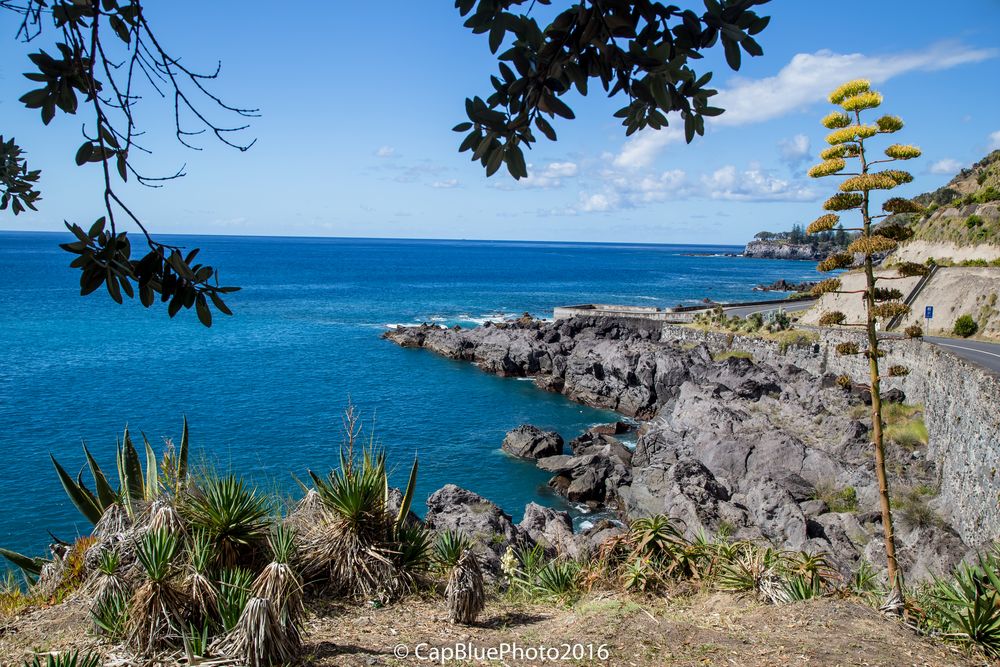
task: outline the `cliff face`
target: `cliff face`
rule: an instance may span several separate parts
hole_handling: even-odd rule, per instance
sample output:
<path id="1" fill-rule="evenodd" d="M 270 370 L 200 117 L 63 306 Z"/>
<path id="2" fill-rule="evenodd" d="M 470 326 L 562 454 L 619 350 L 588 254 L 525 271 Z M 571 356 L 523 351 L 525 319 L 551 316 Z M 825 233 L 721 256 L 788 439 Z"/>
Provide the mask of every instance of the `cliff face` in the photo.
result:
<path id="1" fill-rule="evenodd" d="M 672 340 L 675 331 L 693 331 L 649 322 L 594 318 L 575 318 L 549 323 L 528 320 L 468 330 L 443 329 L 430 326 L 397 329 L 384 336 L 403 347 L 422 347 L 451 358 L 473 362 L 485 371 L 508 376 L 534 377 L 537 386 L 594 406 L 609 408 L 644 420 L 634 452 L 627 454 L 607 439 L 576 439 L 572 455 L 541 458 L 538 467 L 556 474 L 549 485 L 575 502 L 603 503 L 629 518 L 665 513 L 681 520 L 688 532 L 729 530 L 737 538 L 769 541 L 784 548 L 827 552 L 846 573 L 862 558 L 881 562 L 880 527 L 867 425 L 851 415 L 863 413 L 863 391 L 839 387 L 830 374 L 807 371 L 775 354 L 756 360 L 734 357 L 715 362 L 707 340 Z M 900 527 L 901 561 L 910 576 L 920 579 L 949 569 L 968 549 L 945 523 L 926 525 Z M 910 485 L 937 485 L 938 469 L 922 452 L 894 451 L 893 468 Z M 811 360 L 813 346 L 797 351 Z M 850 497 L 846 505 L 834 499 Z"/>
<path id="2" fill-rule="evenodd" d="M 828 253 L 815 249 L 810 244 L 793 244 L 786 241 L 773 241 L 755 240 L 747 244 L 744 251 L 744 256 L 754 258 L 802 260 L 818 261 L 824 259 Z"/>

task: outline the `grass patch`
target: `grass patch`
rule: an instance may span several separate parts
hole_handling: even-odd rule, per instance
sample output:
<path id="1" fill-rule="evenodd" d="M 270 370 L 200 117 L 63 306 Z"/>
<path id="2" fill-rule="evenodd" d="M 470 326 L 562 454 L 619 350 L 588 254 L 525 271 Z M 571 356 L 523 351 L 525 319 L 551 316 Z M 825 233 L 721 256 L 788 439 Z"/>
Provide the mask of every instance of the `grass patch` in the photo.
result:
<path id="1" fill-rule="evenodd" d="M 903 489 L 898 496 L 893 497 L 892 502 L 895 510 L 906 525 L 913 527 L 941 526 L 945 523 L 936 512 L 929 506 L 929 502 L 936 494 L 935 489 L 925 484 L 921 484 Z"/>
<path id="2" fill-rule="evenodd" d="M 858 506 L 856 490 L 851 486 L 847 486 L 838 488 L 831 484 L 821 484 L 816 487 L 814 499 L 823 501 L 827 506 L 831 512 L 856 512 Z"/>
<path id="3" fill-rule="evenodd" d="M 753 360 L 753 356 L 750 352 L 742 350 L 729 350 L 719 353 L 713 354 L 713 360 L 716 362 L 721 362 L 731 358 L 736 358 Z"/>
<path id="4" fill-rule="evenodd" d="M 787 352 L 790 347 L 807 347 L 819 341 L 819 334 L 815 332 L 811 332 L 795 330 L 787 330 L 764 336 L 766 338 L 777 341 L 779 346 L 779 351 L 783 354 Z"/>

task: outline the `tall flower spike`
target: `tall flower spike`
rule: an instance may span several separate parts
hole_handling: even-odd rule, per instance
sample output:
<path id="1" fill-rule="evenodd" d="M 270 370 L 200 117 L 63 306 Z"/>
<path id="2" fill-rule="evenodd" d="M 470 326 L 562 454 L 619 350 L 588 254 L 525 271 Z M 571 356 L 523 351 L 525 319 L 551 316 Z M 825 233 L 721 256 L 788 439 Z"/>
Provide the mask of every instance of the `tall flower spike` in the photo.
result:
<path id="1" fill-rule="evenodd" d="M 905 160 L 919 157 L 922 153 L 920 149 L 911 145 L 894 144 L 889 146 L 885 150 L 885 155 L 891 158 Z"/>
<path id="2" fill-rule="evenodd" d="M 823 205 L 823 209 L 831 211 L 840 211 L 852 209 L 860 207 L 863 201 L 863 196 L 855 193 L 838 193 L 829 198 Z"/>
<path id="3" fill-rule="evenodd" d="M 841 218 L 835 214 L 826 214 L 819 217 L 808 226 L 806 230 L 808 234 L 814 234 L 833 229 Z"/>
<path id="4" fill-rule="evenodd" d="M 876 124 L 880 132 L 887 133 L 895 132 L 903 128 L 904 124 L 901 118 L 891 115 L 886 115 L 876 119 Z"/>
<path id="5" fill-rule="evenodd" d="M 857 79 L 845 83 L 840 86 L 830 93 L 828 99 L 831 104 L 839 104 L 847 98 L 870 90 L 870 81 L 863 79 Z"/>
<path id="6" fill-rule="evenodd" d="M 838 111 L 833 111 L 821 120 L 821 124 L 828 129 L 837 129 L 846 127 L 851 124 L 850 117 L 845 113 Z"/>
<path id="7" fill-rule="evenodd" d="M 865 125 L 853 125 L 832 131 L 826 138 L 827 143 L 831 145 L 835 145 L 869 138 L 877 134 L 878 130 L 875 126 Z"/>
<path id="8" fill-rule="evenodd" d="M 808 171 L 808 175 L 813 178 L 817 178 L 832 175 L 844 169 L 846 165 L 845 161 L 841 158 L 832 158 L 812 167 Z"/>

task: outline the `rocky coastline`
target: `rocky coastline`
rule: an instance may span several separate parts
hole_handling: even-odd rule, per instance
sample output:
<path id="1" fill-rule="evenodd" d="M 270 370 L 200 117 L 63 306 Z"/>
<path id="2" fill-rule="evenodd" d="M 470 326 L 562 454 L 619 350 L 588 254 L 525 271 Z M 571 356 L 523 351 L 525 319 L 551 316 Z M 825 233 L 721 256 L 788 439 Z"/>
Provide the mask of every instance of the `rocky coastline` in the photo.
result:
<path id="1" fill-rule="evenodd" d="M 485 372 L 511 377 L 531 377 L 540 389 L 557 392 L 584 404 L 612 410 L 640 421 L 634 450 L 616 437 L 628 425 L 602 425 L 564 443 L 561 437 L 526 424 L 508 434 L 502 446 L 510 455 L 533 459 L 540 468 L 552 474 L 549 487 L 572 502 L 615 513 L 623 520 L 663 513 L 675 518 L 690 537 L 704 534 L 766 542 L 783 549 L 825 552 L 846 577 L 864 560 L 882 565 L 881 520 L 876 508 L 877 492 L 869 447 L 869 425 L 857 417 L 870 397 L 859 385 L 845 385 L 832 375 L 815 375 L 789 363 L 762 363 L 735 355 L 716 361 L 705 344 L 678 344 L 662 339 L 659 326 L 652 322 L 589 318 L 544 322 L 526 318 L 468 329 L 427 325 L 392 329 L 382 336 L 403 347 L 422 348 L 448 358 L 472 362 Z M 518 526 L 494 503 L 457 487 L 445 487 L 429 499 L 427 522 L 433 528 L 456 528 L 494 537 L 480 542 L 487 563 L 497 564 L 506 544 L 522 539 L 541 543 L 575 557 L 592 549 L 619 528 L 606 521 L 581 534 L 574 533 L 568 514 L 530 504 Z M 903 513 L 897 529 L 901 564 L 909 578 L 919 581 L 948 571 L 970 551 L 955 531 L 939 516 Z M 920 447 L 892 450 L 890 463 L 901 491 L 933 487 L 939 472 Z M 896 390 L 887 400 L 902 401 L 906 397 Z"/>

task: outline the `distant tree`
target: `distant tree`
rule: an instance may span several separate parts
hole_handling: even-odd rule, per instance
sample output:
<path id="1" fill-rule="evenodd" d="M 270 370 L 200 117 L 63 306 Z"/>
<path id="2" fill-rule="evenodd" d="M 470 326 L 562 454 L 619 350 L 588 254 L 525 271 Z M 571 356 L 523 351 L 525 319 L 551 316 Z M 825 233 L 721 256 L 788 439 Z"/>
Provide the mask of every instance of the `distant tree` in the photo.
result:
<path id="1" fill-rule="evenodd" d="M 794 244 L 799 244 L 803 243 L 805 239 L 805 235 L 804 230 L 801 224 L 794 224 L 791 231 L 788 236 L 790 242 Z"/>
<path id="2" fill-rule="evenodd" d="M 24 76 L 39 85 L 19 98 L 27 107 L 37 109 L 45 126 L 58 115 L 87 114 L 83 142 L 76 150 L 77 165 L 98 164 L 102 170 L 105 215 L 91 225 L 66 224 L 77 239 L 61 246 L 77 256 L 70 265 L 80 271 L 81 295 L 90 294 L 103 286 L 117 303 L 136 294 L 147 308 L 157 299 L 167 303 L 171 318 L 182 308 L 194 308 L 202 324 L 212 324 L 212 308 L 231 315 L 221 297 L 239 288 L 219 286 L 217 269 L 194 261 L 198 253 L 158 241 L 115 191 L 116 180 L 132 180 L 153 187 L 183 175 L 183 169 L 161 177 L 143 174 L 134 158 L 147 152 L 138 141 L 137 106 L 144 82 L 173 104 L 176 139 L 188 147 L 196 135 L 206 134 L 243 152 L 255 142 L 237 139 L 257 110 L 229 105 L 209 89 L 220 70 L 202 73 L 190 69 L 157 38 L 140 0 L 0 0 L 0 8 L 19 18 L 16 39 L 26 44 L 37 41 L 48 26 L 56 37 L 48 48 L 29 54 L 33 69 Z M 645 127 L 658 129 L 668 125 L 667 113 L 678 112 L 688 142 L 704 132 L 704 118 L 722 114 L 723 109 L 709 105 L 711 72 L 696 73 L 690 62 L 721 42 L 728 67 L 739 70 L 743 51 L 754 57 L 763 53 L 755 38 L 770 22 L 751 9 L 770 0 L 704 0 L 704 13 L 648 0 L 581 0 L 570 5 L 543 27 L 531 15 L 535 5 L 551 5 L 549 0 L 458 0 L 454 4 L 474 34 L 488 34 L 489 49 L 498 56 L 499 76 L 490 77 L 493 91 L 485 100 L 476 96 L 465 101 L 467 120 L 453 129 L 466 134 L 460 145 L 492 175 L 504 164 L 515 179 L 528 175 L 523 150 L 536 142 L 532 127 L 554 141 L 557 134 L 547 119 L 575 117 L 563 98 L 574 89 L 585 97 L 590 79 L 597 79 L 608 96 L 626 96 L 629 102 L 616 112 L 629 135 Z M 11 137 L 0 139 L 0 208 L 16 215 L 36 208 L 41 199 L 39 169 L 30 169 L 20 146 Z M 130 237 L 120 229 L 120 216 L 140 227 L 146 251 L 133 257 Z M 218 124 L 209 110 L 236 116 L 235 123 Z M 509 10 L 528 4 L 523 14 Z"/>
<path id="3" fill-rule="evenodd" d="M 756 234 L 754 238 L 760 240 L 764 241 L 768 241 L 774 239 L 776 235 L 774 233 L 767 231 L 761 231 Z"/>
<path id="4" fill-rule="evenodd" d="M 847 235 L 844 229 L 842 224 L 838 224 L 834 233 L 834 243 L 837 247 L 842 248 L 847 246 Z"/>
<path id="5" fill-rule="evenodd" d="M 873 226 L 876 221 L 896 213 L 920 212 L 921 207 L 906 198 L 889 198 L 882 203 L 882 214 L 873 215 L 871 211 L 873 191 L 893 189 L 913 180 L 908 172 L 896 169 L 873 170 L 874 165 L 916 158 L 921 152 L 914 146 L 893 144 L 884 149 L 885 159 L 872 159 L 866 141 L 882 134 L 894 133 L 903 127 L 902 119 L 886 114 L 871 124 L 861 123 L 861 112 L 881 106 L 882 96 L 871 89 L 868 80 L 856 80 L 843 84 L 830 94 L 829 101 L 842 107 L 823 118 L 822 124 L 831 131 L 826 140 L 830 147 L 820 153 L 824 161 L 808 170 L 809 175 L 816 178 L 837 175 L 849 177 L 838 186 L 840 191 L 823 204 L 828 212 L 809 225 L 808 232 L 814 234 L 837 228 L 841 232 L 839 211 L 856 211 L 861 217 L 861 227 L 851 229 L 860 235 L 849 245 L 846 252 L 836 252 L 818 265 L 822 272 L 852 267 L 856 253 L 864 257 L 865 290 L 845 292 L 839 279 L 832 278 L 819 283 L 813 291 L 818 295 L 831 292 L 860 294 L 865 302 L 866 322 L 860 325 L 867 333 L 867 349 L 860 350 L 855 343 L 843 344 L 837 350 L 845 354 L 865 354 L 869 361 L 873 447 L 880 502 L 889 580 L 891 592 L 885 607 L 897 610 L 902 606 L 903 577 L 898 567 L 884 450 L 884 429 L 879 359 L 885 353 L 880 347 L 877 322 L 910 312 L 898 289 L 878 287 L 878 282 L 927 273 L 927 267 L 911 263 L 898 264 L 896 276 L 875 276 L 873 256 L 890 251 L 913 233 L 908 228 L 898 225 Z M 819 323 L 825 325 L 843 325 L 846 316 L 838 311 L 825 314 Z M 845 173 L 846 160 L 857 160 L 857 172 Z"/>

